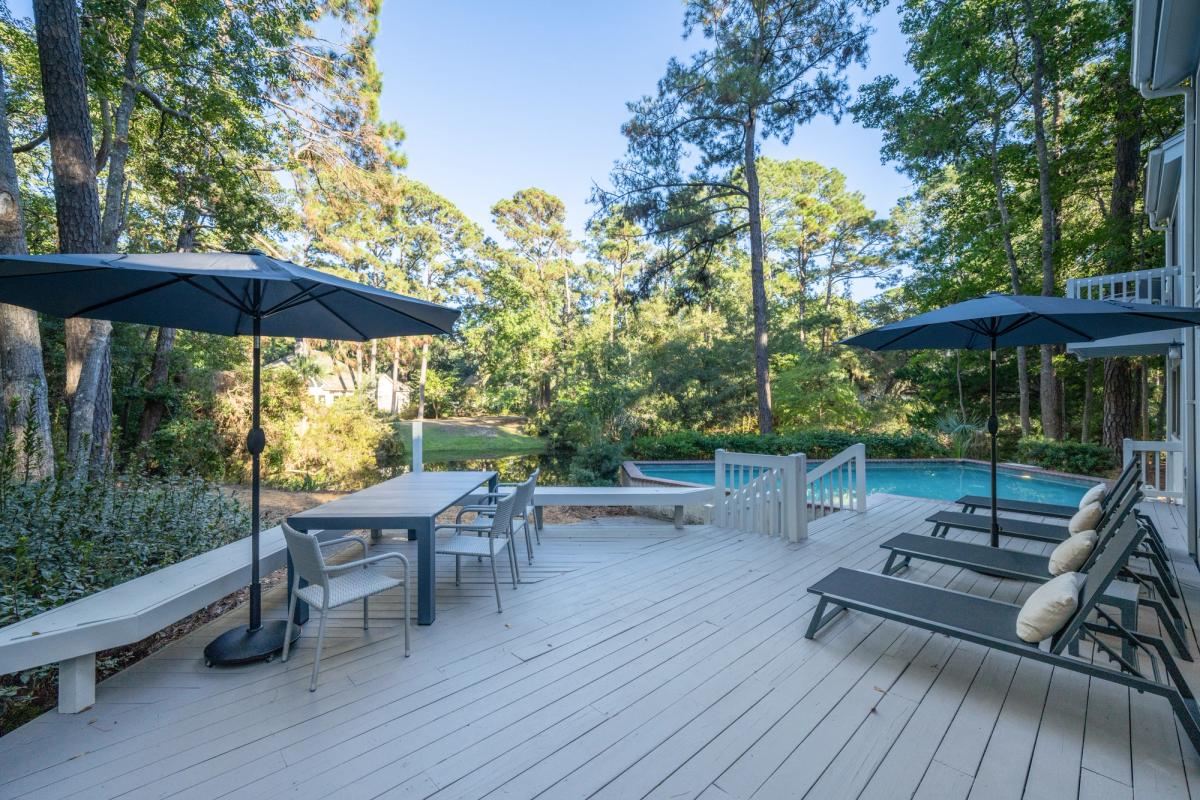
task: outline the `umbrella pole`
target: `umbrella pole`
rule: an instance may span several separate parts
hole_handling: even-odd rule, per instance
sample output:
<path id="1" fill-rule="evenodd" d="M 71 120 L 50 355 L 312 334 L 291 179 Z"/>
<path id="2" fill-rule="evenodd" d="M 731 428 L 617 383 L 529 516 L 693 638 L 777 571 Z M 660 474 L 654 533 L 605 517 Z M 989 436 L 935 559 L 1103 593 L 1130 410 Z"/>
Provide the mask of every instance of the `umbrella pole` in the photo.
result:
<path id="1" fill-rule="evenodd" d="M 246 446 L 252 461 L 251 492 L 251 582 L 249 588 L 249 622 L 246 628 L 240 627 L 227 631 L 206 646 L 204 656 L 206 665 L 232 665 L 270 659 L 282 648 L 287 628 L 287 620 L 275 620 L 263 626 L 261 615 L 260 548 L 260 458 L 265 446 L 265 434 L 261 427 L 261 318 L 256 315 L 253 319 L 252 407 L 252 424 L 246 440 Z M 299 637 L 301 627 L 297 625 L 292 628 L 292 641 Z"/>
<path id="2" fill-rule="evenodd" d="M 994 336 L 991 340 L 990 357 L 990 376 L 989 380 L 990 396 L 990 416 L 988 422 L 988 431 L 990 435 L 990 452 L 991 514 L 991 547 L 999 547 L 999 536 L 997 488 L 997 444 L 998 426 L 997 403 L 997 361 L 996 340 Z"/>

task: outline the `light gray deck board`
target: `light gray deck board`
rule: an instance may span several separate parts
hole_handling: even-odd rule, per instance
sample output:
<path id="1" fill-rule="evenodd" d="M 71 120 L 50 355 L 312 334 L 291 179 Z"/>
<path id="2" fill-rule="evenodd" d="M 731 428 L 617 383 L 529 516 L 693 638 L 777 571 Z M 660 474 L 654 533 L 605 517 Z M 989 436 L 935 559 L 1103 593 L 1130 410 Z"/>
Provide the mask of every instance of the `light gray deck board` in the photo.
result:
<path id="1" fill-rule="evenodd" d="M 372 630 L 364 635 L 352 608 L 331 616 L 319 691 L 305 691 L 313 650 L 308 630 L 290 662 L 214 671 L 200 665 L 200 649 L 213 635 L 242 621 L 243 610 L 231 613 L 100 685 L 96 709 L 80 716 L 46 715 L 0 740 L 0 798 L 157 797 L 619 798 L 877 797 L 1002 798 L 1053 796 L 1163 798 L 1200 794 L 1200 759 L 1179 736 L 1167 705 L 1113 686 L 862 615 L 843 614 L 811 642 L 801 636 L 816 601 L 805 588 L 837 565 L 878 570 L 885 558 L 877 543 L 899 531 L 925 532 L 924 518 L 945 504 L 910 498 L 874 496 L 867 514 L 837 513 L 811 524 L 809 541 L 795 544 L 698 525 L 682 530 L 641 518 L 609 518 L 548 528 L 533 565 L 522 564 L 523 586 L 505 590 L 505 614 L 495 614 L 488 567 L 466 562 L 464 586 L 454 587 L 451 562 L 438 563 L 438 623 L 414 630 L 413 658 L 401 658 L 398 595 L 372 601 Z M 903 577 L 1018 603 L 1033 587 L 934 564 L 917 564 Z M 1183 551 L 1181 518 L 1169 507 L 1148 506 L 1172 546 L 1189 605 L 1200 601 L 1200 578 Z M 281 592 L 267 593 L 266 616 L 281 616 Z M 393 536 L 372 549 L 411 548 Z M 1047 545 L 1013 541 L 1010 546 L 1043 553 Z M 1200 685 L 1200 663 L 1184 669 Z"/>

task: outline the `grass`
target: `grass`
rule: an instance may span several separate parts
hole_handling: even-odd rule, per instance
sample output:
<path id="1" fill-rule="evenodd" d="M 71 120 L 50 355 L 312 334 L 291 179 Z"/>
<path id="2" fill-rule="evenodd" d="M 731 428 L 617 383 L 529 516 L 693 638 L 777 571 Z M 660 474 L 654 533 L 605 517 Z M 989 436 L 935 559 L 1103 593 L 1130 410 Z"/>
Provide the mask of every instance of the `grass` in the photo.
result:
<path id="1" fill-rule="evenodd" d="M 470 460 L 542 453 L 546 450 L 546 443 L 543 439 L 523 433 L 525 419 L 518 417 L 476 417 L 435 420 L 425 420 L 423 427 L 423 457 L 425 462 Z M 402 426 L 406 446 L 411 454 L 412 441 L 411 423 L 405 421 Z"/>

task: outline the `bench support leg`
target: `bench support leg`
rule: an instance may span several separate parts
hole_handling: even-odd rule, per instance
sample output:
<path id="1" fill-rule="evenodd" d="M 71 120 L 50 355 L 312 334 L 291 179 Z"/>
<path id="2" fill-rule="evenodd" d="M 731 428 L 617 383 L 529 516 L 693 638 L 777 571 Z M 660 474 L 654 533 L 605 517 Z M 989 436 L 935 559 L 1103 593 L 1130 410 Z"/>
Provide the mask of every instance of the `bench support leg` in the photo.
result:
<path id="1" fill-rule="evenodd" d="M 680 505 L 676 505 L 674 508 L 673 522 L 676 529 L 682 529 L 684 521 L 684 506 Z"/>
<path id="2" fill-rule="evenodd" d="M 818 631 L 827 624 L 840 613 L 846 610 L 844 606 L 833 604 L 833 609 L 827 613 L 825 613 L 826 606 L 832 604 L 824 597 L 822 597 L 813 613 L 807 630 L 805 634 L 805 639 L 813 639 Z"/>
<path id="3" fill-rule="evenodd" d="M 95 663 L 95 654 L 91 653 L 59 662 L 58 667 L 58 712 L 66 714 L 80 713 L 94 705 L 96 680 Z"/>
<path id="4" fill-rule="evenodd" d="M 535 521 L 537 530 L 540 531 L 544 529 L 543 516 L 543 506 L 535 506 L 534 511 Z"/>

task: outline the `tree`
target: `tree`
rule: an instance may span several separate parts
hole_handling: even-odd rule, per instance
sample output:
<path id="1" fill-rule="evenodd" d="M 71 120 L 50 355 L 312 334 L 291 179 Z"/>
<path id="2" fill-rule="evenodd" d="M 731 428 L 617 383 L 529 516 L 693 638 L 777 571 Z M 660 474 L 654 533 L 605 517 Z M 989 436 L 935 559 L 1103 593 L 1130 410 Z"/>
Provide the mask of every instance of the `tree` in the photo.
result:
<path id="1" fill-rule="evenodd" d="M 34 0 L 35 23 L 53 175 L 60 252 L 68 253 L 97 253 L 100 248 L 100 222 L 95 153 L 82 54 L 78 12 L 73 0 Z M 98 404 L 103 412 L 110 322 L 72 318 L 66 322 L 67 371 L 66 376 L 66 396 L 70 406 L 67 459 L 75 468 L 107 460 L 111 420 L 96 415 Z"/>
<path id="2" fill-rule="evenodd" d="M 37 313 L 32 310 L 0 303 L 0 397 L 3 403 L 0 420 L 12 436 L 19 453 L 26 450 L 26 437 L 36 437 L 37 462 L 28 465 L 29 472 L 36 476 L 53 475 L 54 465 L 47 397 L 47 384 L 42 361 L 42 347 Z M 7 93 L 4 68 L 0 63 L 0 254 L 25 255 L 27 251 L 20 189 L 6 111 Z"/>
<path id="3" fill-rule="evenodd" d="M 683 240 L 660 265 L 660 269 L 682 259 L 710 259 L 718 242 L 743 235 L 748 236 L 752 285 L 758 427 L 763 434 L 773 428 L 769 369 L 768 312 L 760 187 L 756 163 L 761 139 L 776 137 L 787 143 L 797 127 L 824 113 L 838 118 L 849 98 L 844 72 L 851 63 L 865 63 L 869 28 L 859 16 L 879 9 L 878 0 L 690 0 L 684 15 L 685 38 L 699 30 L 712 47 L 696 52 L 686 63 L 672 58 L 655 94 L 628 105 L 633 117 L 622 129 L 628 141 L 627 156 L 612 172 L 613 189 L 596 193 L 602 207 L 620 206 L 657 238 Z"/>

